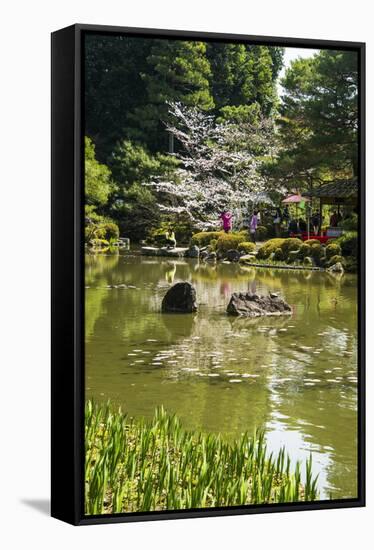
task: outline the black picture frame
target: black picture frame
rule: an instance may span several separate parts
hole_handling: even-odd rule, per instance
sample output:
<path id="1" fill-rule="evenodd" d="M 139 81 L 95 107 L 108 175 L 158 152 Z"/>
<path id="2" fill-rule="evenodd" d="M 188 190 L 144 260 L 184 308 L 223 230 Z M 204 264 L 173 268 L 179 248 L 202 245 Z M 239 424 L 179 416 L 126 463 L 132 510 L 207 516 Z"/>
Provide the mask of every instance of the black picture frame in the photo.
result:
<path id="1" fill-rule="evenodd" d="M 51 516 L 75 525 L 232 515 L 354 507 L 365 506 L 365 47 L 365 43 L 216 33 L 76 24 L 52 33 L 52 294 L 52 317 L 51 446 Z M 84 349 L 82 338 L 84 331 L 84 257 L 83 234 L 84 230 L 83 195 L 84 92 L 83 65 L 83 40 L 86 33 L 105 34 L 123 34 L 141 37 L 236 42 L 280 46 L 334 49 L 356 51 L 359 59 L 359 177 L 360 183 L 359 216 L 358 329 L 359 343 L 358 358 L 359 376 L 358 395 L 358 497 L 354 499 L 328 500 L 306 503 L 271 504 L 249 506 L 90 516 L 84 516 Z"/>

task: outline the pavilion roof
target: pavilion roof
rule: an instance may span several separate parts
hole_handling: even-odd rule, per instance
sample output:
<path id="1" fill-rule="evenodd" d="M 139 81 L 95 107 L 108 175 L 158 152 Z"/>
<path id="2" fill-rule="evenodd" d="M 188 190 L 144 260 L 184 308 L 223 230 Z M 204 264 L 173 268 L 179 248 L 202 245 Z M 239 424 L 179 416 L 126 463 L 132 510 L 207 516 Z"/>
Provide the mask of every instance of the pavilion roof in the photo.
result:
<path id="1" fill-rule="evenodd" d="M 323 184 L 318 188 L 309 191 L 304 193 L 306 195 L 312 197 L 324 198 L 329 199 L 343 199 L 356 198 L 358 195 L 358 184 L 357 180 L 339 180 Z"/>

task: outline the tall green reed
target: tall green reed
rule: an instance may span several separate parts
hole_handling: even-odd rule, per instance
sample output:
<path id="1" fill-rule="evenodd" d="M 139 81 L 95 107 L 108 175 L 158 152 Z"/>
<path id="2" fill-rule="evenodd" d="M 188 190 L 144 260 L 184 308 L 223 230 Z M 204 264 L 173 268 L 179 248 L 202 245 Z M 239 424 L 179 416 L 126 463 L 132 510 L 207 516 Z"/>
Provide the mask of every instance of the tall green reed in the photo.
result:
<path id="1" fill-rule="evenodd" d="M 156 409 L 153 419 L 149 421 L 142 419 L 135 421 L 109 404 L 103 405 L 87 401 L 85 413 L 85 510 L 87 515 L 95 514 L 214 507 L 314 500 L 318 498 L 317 478 L 312 476 L 312 455 L 307 460 L 305 466 L 305 483 L 301 484 L 301 465 L 298 461 L 292 471 L 290 459 L 283 447 L 276 455 L 267 452 L 264 431 L 258 430 L 251 435 L 246 433 L 232 443 L 224 441 L 220 435 L 206 434 L 184 430 L 176 416 L 167 414 L 162 406 Z"/>

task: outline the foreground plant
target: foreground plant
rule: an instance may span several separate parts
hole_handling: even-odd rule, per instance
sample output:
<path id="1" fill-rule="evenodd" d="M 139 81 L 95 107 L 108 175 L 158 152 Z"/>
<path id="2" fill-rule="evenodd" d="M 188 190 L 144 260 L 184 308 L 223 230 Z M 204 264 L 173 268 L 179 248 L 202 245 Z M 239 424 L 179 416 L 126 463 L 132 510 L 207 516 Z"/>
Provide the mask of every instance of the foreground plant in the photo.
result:
<path id="1" fill-rule="evenodd" d="M 257 431 L 251 437 L 247 432 L 233 443 L 226 442 L 218 435 L 190 432 L 183 429 L 177 417 L 166 413 L 162 407 L 157 409 L 152 421 L 140 420 L 135 421 L 122 413 L 120 409 L 114 410 L 110 404 L 101 405 L 88 401 L 86 405 L 85 424 L 86 457 L 85 466 L 85 513 L 93 514 L 199 508 L 304 501 L 317 499 L 317 478 L 312 477 L 312 457 L 306 461 L 305 484 L 301 484 L 301 465 L 298 461 L 292 470 L 290 460 L 283 447 L 277 455 L 268 454 L 263 431 Z"/>

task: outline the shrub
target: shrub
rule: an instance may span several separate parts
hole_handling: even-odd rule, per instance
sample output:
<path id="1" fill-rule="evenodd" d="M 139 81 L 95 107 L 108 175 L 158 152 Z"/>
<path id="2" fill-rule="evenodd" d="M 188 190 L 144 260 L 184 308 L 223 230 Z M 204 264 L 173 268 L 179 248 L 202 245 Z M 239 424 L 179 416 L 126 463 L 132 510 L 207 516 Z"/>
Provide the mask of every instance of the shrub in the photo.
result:
<path id="1" fill-rule="evenodd" d="M 288 239 L 284 239 L 284 241 L 281 246 L 281 248 L 285 257 L 288 257 L 289 253 L 293 251 L 299 250 L 302 244 L 301 240 L 297 238 L 286 238 Z"/>
<path id="2" fill-rule="evenodd" d="M 313 239 L 309 239 L 305 241 L 304 240 L 304 244 L 307 244 L 311 246 L 314 244 L 318 244 L 319 245 L 321 244 L 319 240 L 317 239 L 315 239 L 311 238 Z"/>
<path id="3" fill-rule="evenodd" d="M 344 267 L 346 264 L 345 259 L 340 255 L 335 255 L 331 257 L 327 263 L 328 268 L 329 267 L 336 264 L 337 263 L 341 263 Z"/>
<path id="4" fill-rule="evenodd" d="M 166 244 L 166 233 L 171 225 L 176 239 L 177 243 L 186 243 L 190 242 L 191 232 L 190 222 L 182 220 L 172 221 L 164 220 L 158 227 L 151 230 L 147 238 L 147 242 L 157 245 L 161 246 Z"/>
<path id="5" fill-rule="evenodd" d="M 282 248 L 278 248 L 274 251 L 273 256 L 273 260 L 278 261 L 283 261 L 284 259 L 284 254 L 282 250 Z"/>
<path id="6" fill-rule="evenodd" d="M 301 244 L 300 251 L 300 255 L 304 258 L 311 255 L 311 246 L 305 242 Z"/>
<path id="7" fill-rule="evenodd" d="M 305 256 L 307 257 L 304 257 L 303 261 L 303 265 L 308 266 L 313 266 L 313 259 L 309 256 Z"/>
<path id="8" fill-rule="evenodd" d="M 238 249 L 239 244 L 245 241 L 246 236 L 243 234 L 228 233 L 224 233 L 219 236 L 217 243 L 217 250 L 222 252 L 226 252 L 231 249 Z"/>
<path id="9" fill-rule="evenodd" d="M 326 246 L 326 256 L 328 260 L 334 256 L 339 255 L 341 255 L 341 249 L 340 245 L 335 242 L 334 242 L 332 243 L 331 243 Z"/>
<path id="10" fill-rule="evenodd" d="M 358 267 L 357 263 L 357 259 L 354 257 L 347 257 L 345 260 L 346 263 L 345 268 L 346 272 L 351 273 L 357 273 Z"/>
<path id="11" fill-rule="evenodd" d="M 340 222 L 339 225 L 343 229 L 348 231 L 357 230 L 358 226 L 358 215 L 354 213 L 352 213 L 349 217 Z"/>
<path id="12" fill-rule="evenodd" d="M 357 258 L 358 252 L 358 241 L 357 232 L 347 232 L 333 242 L 340 245 L 343 256 L 352 256 Z"/>
<path id="13" fill-rule="evenodd" d="M 243 237 L 244 239 L 244 241 L 248 242 L 249 234 L 248 230 L 246 229 L 241 229 L 241 230 L 233 234 L 237 234 Z"/>
<path id="14" fill-rule="evenodd" d="M 104 233 L 103 238 L 106 240 L 114 239 L 118 240 L 119 236 L 119 229 L 117 225 L 112 222 L 108 222 L 104 224 L 102 228 Z"/>
<path id="15" fill-rule="evenodd" d="M 256 238 L 260 241 L 265 240 L 268 235 L 268 231 L 266 227 L 264 226 L 258 226 L 256 232 Z"/>
<path id="16" fill-rule="evenodd" d="M 325 252 L 324 253 L 324 248 L 318 240 L 314 239 L 310 239 L 310 240 L 305 241 L 304 245 L 305 244 L 309 246 L 309 254 L 318 264 L 320 261 L 324 256 Z"/>
<path id="17" fill-rule="evenodd" d="M 239 243 L 238 250 L 241 251 L 242 251 L 248 254 L 255 251 L 256 250 L 256 246 L 254 243 L 246 241 Z"/>
<path id="18" fill-rule="evenodd" d="M 202 232 L 196 233 L 192 235 L 191 242 L 192 245 L 196 245 L 200 247 L 203 247 L 209 245 L 211 240 L 213 239 L 217 239 L 218 240 L 220 236 L 226 234 L 222 231 L 210 231 L 208 232 Z"/>
<path id="19" fill-rule="evenodd" d="M 267 241 L 264 245 L 261 246 L 258 252 L 258 258 L 261 259 L 267 259 L 277 248 L 281 248 L 284 241 L 284 239 L 280 238 L 274 238 L 276 239 L 271 239 Z"/>
<path id="20" fill-rule="evenodd" d="M 217 247 L 217 243 L 218 241 L 217 239 L 213 239 L 210 241 L 210 245 L 209 245 L 213 251 L 216 251 Z"/>

